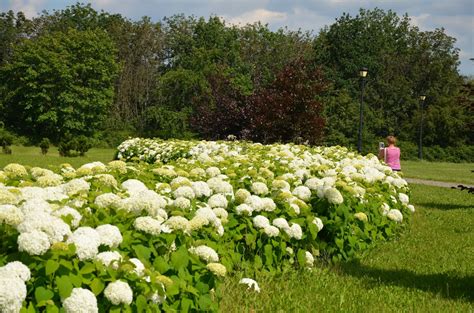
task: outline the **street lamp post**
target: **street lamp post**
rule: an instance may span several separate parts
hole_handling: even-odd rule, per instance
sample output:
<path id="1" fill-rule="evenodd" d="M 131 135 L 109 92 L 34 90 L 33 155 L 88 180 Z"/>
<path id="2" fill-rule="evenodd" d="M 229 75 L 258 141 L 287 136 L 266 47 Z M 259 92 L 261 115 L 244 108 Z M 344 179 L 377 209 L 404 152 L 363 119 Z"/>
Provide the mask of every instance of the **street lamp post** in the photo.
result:
<path id="1" fill-rule="evenodd" d="M 419 138 L 418 153 L 418 157 L 421 161 L 423 156 L 422 149 L 422 144 L 423 126 L 424 102 L 426 98 L 426 96 L 425 95 L 421 95 L 419 98 L 420 102 L 421 114 L 420 123 Z"/>
<path id="2" fill-rule="evenodd" d="M 364 67 L 359 70 L 359 75 L 361 78 L 361 89 L 360 110 L 360 118 L 359 122 L 358 139 L 358 144 L 357 149 L 358 147 L 358 152 L 361 153 L 362 151 L 362 138 L 363 118 L 363 100 L 365 84 L 365 79 L 369 70 L 365 67 Z"/>

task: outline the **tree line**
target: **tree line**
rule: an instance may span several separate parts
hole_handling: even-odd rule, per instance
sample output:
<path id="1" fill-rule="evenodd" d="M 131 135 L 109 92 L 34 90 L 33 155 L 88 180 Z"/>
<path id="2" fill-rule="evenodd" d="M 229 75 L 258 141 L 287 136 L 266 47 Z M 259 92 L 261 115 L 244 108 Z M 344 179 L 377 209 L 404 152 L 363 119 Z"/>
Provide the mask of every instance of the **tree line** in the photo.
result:
<path id="1" fill-rule="evenodd" d="M 146 16 L 136 22 L 121 15 L 95 10 L 91 6 L 78 3 L 61 10 L 45 11 L 37 17 L 28 20 L 22 12 L 0 12 L 0 118 L 5 129 L 34 143 L 48 137 L 55 144 L 79 136 L 85 136 L 113 146 L 128 136 L 222 139 L 232 134 L 238 138 L 263 142 L 305 141 L 316 144 L 356 146 L 361 88 L 358 72 L 363 65 L 368 68 L 364 101 L 365 122 L 363 136 L 367 152 L 383 137 L 393 133 L 409 146 L 417 142 L 421 114 L 419 96 L 426 95 L 425 110 L 424 144 L 428 146 L 461 147 L 473 145 L 473 81 L 459 75 L 459 51 L 455 46 L 455 40 L 441 29 L 422 31 L 411 24 L 408 15 L 400 16 L 391 11 L 361 9 L 357 15 L 344 14 L 317 33 L 280 29 L 273 31 L 260 23 L 237 26 L 227 24 L 220 17 L 198 18 L 192 16 L 174 15 L 156 23 Z"/>

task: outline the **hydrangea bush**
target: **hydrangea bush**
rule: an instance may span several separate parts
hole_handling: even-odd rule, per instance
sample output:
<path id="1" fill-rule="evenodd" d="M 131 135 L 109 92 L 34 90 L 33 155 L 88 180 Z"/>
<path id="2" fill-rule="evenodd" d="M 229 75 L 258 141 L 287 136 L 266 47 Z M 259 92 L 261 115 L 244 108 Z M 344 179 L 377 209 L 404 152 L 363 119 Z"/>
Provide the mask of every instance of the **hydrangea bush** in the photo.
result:
<path id="1" fill-rule="evenodd" d="M 66 312 L 120 312 L 217 310 L 219 299 L 216 290 L 220 280 L 230 272 L 239 271 L 251 276 L 254 270 L 278 270 L 283 267 L 312 268 L 318 259 L 337 261 L 359 257 L 375 242 L 388 239 L 402 229 L 415 209 L 409 203 L 407 183 L 374 156 L 363 157 L 340 147 L 323 148 L 292 145 L 265 145 L 243 142 L 168 141 L 133 139 L 120 144 L 117 154 L 118 160 L 105 164 L 93 162 L 76 169 L 65 163 L 56 171 L 10 163 L 0 173 L 0 284 L 0 312 L 37 311 L 58 312 L 61 308 Z M 246 278 L 241 281 L 255 291 L 259 290 L 256 281 Z"/>

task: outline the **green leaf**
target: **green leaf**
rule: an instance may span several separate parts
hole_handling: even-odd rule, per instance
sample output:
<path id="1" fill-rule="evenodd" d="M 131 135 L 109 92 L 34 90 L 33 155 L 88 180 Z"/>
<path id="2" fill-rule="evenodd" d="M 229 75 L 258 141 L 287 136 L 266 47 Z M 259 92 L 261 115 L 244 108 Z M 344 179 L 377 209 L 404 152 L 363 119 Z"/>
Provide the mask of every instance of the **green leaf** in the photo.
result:
<path id="1" fill-rule="evenodd" d="M 271 266 L 273 262 L 273 248 L 271 244 L 268 244 L 264 246 L 265 263 L 267 266 Z"/>
<path id="2" fill-rule="evenodd" d="M 189 258 L 188 252 L 185 246 L 181 246 L 178 250 L 172 253 L 171 258 L 171 262 L 173 266 L 177 269 L 188 266 Z"/>
<path id="3" fill-rule="evenodd" d="M 79 275 L 69 274 L 69 277 L 70 281 L 74 286 L 75 287 L 81 287 L 82 285 L 82 276 Z"/>
<path id="4" fill-rule="evenodd" d="M 51 304 L 46 307 L 46 312 L 49 313 L 59 313 L 59 309 L 56 305 L 52 304 Z"/>
<path id="5" fill-rule="evenodd" d="M 254 266 L 257 270 L 258 269 L 262 268 L 263 264 L 262 260 L 260 256 L 256 255 L 254 261 Z"/>
<path id="6" fill-rule="evenodd" d="M 184 312 L 188 312 L 190 308 L 194 307 L 193 306 L 193 301 L 190 299 L 186 298 L 182 298 L 181 301 L 181 311 Z"/>
<path id="7" fill-rule="evenodd" d="M 91 263 L 86 263 L 80 270 L 79 272 L 82 274 L 88 274 L 93 272 L 97 269 L 96 268 L 95 264 Z"/>
<path id="8" fill-rule="evenodd" d="M 96 278 L 91 282 L 90 287 L 92 291 L 96 296 L 99 295 L 102 291 L 104 289 L 105 285 L 99 278 Z"/>
<path id="9" fill-rule="evenodd" d="M 151 250 L 143 245 L 133 245 L 132 247 L 136 254 L 139 259 L 144 260 L 148 262 L 151 254 Z"/>
<path id="10" fill-rule="evenodd" d="M 170 267 L 166 261 L 165 261 L 163 257 L 157 257 L 154 262 L 153 264 L 156 269 L 162 274 L 166 273 L 170 268 Z"/>
<path id="11" fill-rule="evenodd" d="M 41 286 L 36 288 L 34 294 L 35 294 L 35 298 L 37 302 L 49 300 L 53 298 L 54 296 L 54 292 L 45 288 Z"/>
<path id="12" fill-rule="evenodd" d="M 56 277 L 56 284 L 58 288 L 60 297 L 62 299 L 64 299 L 70 296 L 71 293 L 73 288 L 73 284 L 71 282 L 69 277 L 67 276 L 59 276 L 61 277 Z"/>
<path id="13" fill-rule="evenodd" d="M 305 267 L 306 263 L 306 258 L 305 251 L 303 249 L 299 249 L 297 253 L 297 258 L 298 262 L 301 267 Z"/>
<path id="14" fill-rule="evenodd" d="M 50 275 L 54 273 L 59 267 L 59 263 L 51 259 L 49 259 L 46 263 L 45 269 L 46 275 Z"/>
<path id="15" fill-rule="evenodd" d="M 144 312 L 146 311 L 148 304 L 147 306 L 147 301 L 145 297 L 143 295 L 139 295 L 136 299 L 135 304 L 136 302 L 137 312 L 137 313 Z"/>

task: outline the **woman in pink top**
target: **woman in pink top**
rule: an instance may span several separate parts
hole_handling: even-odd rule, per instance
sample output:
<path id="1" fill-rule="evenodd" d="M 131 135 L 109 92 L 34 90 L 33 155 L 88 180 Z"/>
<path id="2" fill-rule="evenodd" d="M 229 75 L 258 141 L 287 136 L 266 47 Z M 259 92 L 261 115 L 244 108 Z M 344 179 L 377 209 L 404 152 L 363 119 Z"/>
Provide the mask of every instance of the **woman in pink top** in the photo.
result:
<path id="1" fill-rule="evenodd" d="M 383 158 L 386 164 L 391 167 L 393 171 L 399 171 L 401 170 L 400 161 L 400 150 L 399 148 L 395 146 L 396 140 L 397 139 L 393 136 L 388 136 L 387 139 L 388 147 L 379 150 L 379 159 Z"/>

